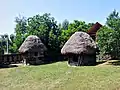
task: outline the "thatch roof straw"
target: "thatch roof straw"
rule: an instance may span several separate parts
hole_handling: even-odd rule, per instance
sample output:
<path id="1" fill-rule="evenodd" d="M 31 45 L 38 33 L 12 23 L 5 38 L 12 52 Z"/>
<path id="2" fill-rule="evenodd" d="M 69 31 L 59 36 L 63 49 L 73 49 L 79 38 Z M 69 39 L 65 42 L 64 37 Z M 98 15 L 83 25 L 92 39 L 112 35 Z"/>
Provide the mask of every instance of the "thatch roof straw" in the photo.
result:
<path id="1" fill-rule="evenodd" d="M 20 53 L 23 53 L 28 52 L 36 48 L 37 48 L 37 52 L 38 51 L 42 49 L 43 50 L 47 50 L 45 46 L 40 39 L 40 38 L 34 35 L 29 35 L 31 36 L 28 36 L 20 47 L 19 50 Z"/>
<path id="2" fill-rule="evenodd" d="M 90 37 L 91 36 L 84 32 L 75 32 L 69 39 L 65 44 L 61 50 L 61 53 L 64 54 L 82 54 L 80 53 L 89 54 L 95 54 L 96 52 L 96 46 L 95 41 Z"/>

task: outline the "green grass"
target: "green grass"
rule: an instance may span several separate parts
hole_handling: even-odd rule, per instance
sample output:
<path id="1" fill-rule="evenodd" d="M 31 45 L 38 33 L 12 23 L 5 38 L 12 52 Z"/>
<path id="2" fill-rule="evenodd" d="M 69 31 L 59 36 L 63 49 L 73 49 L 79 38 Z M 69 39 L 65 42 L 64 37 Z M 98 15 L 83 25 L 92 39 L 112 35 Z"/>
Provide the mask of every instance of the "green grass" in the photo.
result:
<path id="1" fill-rule="evenodd" d="M 10 68 L 0 69 L 0 90 L 119 90 L 120 88 L 120 67 L 118 66 L 114 66 L 110 65 L 106 66 L 98 66 L 72 67 L 68 67 L 67 62 L 59 62 L 55 63 L 46 65 L 34 66 L 25 66 L 14 68 Z"/>

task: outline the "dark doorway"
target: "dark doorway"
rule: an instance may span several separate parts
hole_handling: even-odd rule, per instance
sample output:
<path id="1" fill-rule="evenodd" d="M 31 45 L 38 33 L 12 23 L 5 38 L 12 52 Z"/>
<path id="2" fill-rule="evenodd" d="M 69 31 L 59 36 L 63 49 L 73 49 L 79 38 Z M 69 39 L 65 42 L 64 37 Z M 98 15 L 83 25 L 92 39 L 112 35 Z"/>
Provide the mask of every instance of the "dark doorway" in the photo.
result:
<path id="1" fill-rule="evenodd" d="M 73 55 L 73 60 L 74 62 L 78 62 L 78 55 Z"/>

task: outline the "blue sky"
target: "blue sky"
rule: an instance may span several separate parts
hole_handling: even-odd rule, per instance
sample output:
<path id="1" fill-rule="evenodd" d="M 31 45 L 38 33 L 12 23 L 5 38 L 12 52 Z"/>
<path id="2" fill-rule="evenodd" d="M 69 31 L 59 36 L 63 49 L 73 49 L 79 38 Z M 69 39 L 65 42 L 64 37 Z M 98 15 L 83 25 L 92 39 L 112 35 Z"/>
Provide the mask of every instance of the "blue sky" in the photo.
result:
<path id="1" fill-rule="evenodd" d="M 72 21 L 76 19 L 79 20 L 83 20 L 87 22 L 95 22 L 97 21 L 103 24 L 104 24 L 107 16 L 115 9 L 119 12 L 118 10 L 120 9 L 120 4 L 119 6 L 120 1 L 118 0 L 1 0 L 0 5 L 0 34 L 8 33 L 9 34 L 14 33 L 15 23 L 14 21 L 16 16 L 20 15 L 19 14 L 26 17 L 32 16 L 37 14 L 50 13 L 51 13 L 51 16 L 55 17 L 55 18 L 58 22 L 62 22 L 65 19 L 69 19 L 67 20 Z"/>

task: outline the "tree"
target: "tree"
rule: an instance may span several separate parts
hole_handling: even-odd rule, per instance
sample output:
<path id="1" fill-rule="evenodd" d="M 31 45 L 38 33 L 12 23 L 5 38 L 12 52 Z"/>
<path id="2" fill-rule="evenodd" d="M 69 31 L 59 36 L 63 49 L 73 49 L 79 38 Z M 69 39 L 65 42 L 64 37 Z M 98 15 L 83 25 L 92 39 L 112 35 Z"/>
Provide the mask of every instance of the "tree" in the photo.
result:
<path id="1" fill-rule="evenodd" d="M 110 54 L 112 50 L 112 46 L 111 46 L 113 41 L 111 40 L 112 38 L 113 32 L 114 31 L 106 26 L 103 26 L 97 33 L 97 39 L 98 45 L 100 49 L 102 55 L 109 54 Z"/>
<path id="2" fill-rule="evenodd" d="M 107 23 L 107 26 L 114 30 L 117 28 L 116 24 L 117 26 L 120 22 L 120 20 L 119 13 L 115 10 L 111 13 L 110 14 L 107 18 L 106 25 Z"/>
<path id="3" fill-rule="evenodd" d="M 58 27 L 57 22 L 58 21 L 55 21 L 54 17 L 51 17 L 49 13 L 46 13 L 42 15 L 36 15 L 32 17 L 28 18 L 27 34 L 29 35 L 33 34 L 31 35 L 37 35 L 42 41 L 46 46 L 48 50 L 49 55 L 50 54 L 53 54 L 55 57 L 55 54 L 60 53 L 60 49 L 59 45 L 60 47 L 59 37 L 61 33 L 61 26 Z"/>
<path id="4" fill-rule="evenodd" d="M 1 53 L 0 51 L 1 54 L 3 50 L 3 53 L 6 49 L 5 50 L 6 45 L 5 36 L 4 35 L 0 35 L 1 36 L 0 39 L 0 49 Z"/>
<path id="5" fill-rule="evenodd" d="M 12 34 L 10 35 L 9 46 L 9 52 L 11 53 L 15 53 L 16 52 L 18 47 L 16 46 L 15 39 L 16 39 L 14 34 Z"/>
<path id="6" fill-rule="evenodd" d="M 62 24 L 62 28 L 63 30 L 67 30 L 68 29 L 69 21 L 66 19 L 65 19 Z"/>
<path id="7" fill-rule="evenodd" d="M 9 53 L 9 38 L 8 34 L 4 34 L 5 39 L 6 43 L 6 52 Z"/>
<path id="8" fill-rule="evenodd" d="M 10 43 L 9 35 L 7 34 L 3 34 L 5 35 L 1 35 L 0 42 L 0 47 L 4 52 L 9 53 L 9 49 Z"/>
<path id="9" fill-rule="evenodd" d="M 117 59 L 119 58 L 120 54 L 119 50 L 120 52 L 120 38 L 119 40 L 120 32 L 120 20 L 119 13 L 114 10 L 108 17 L 106 23 L 107 26 L 102 28 L 103 29 L 99 30 L 98 35 L 98 44 L 100 47 L 102 53 L 105 54 L 111 55 L 112 58 Z"/>
<path id="10" fill-rule="evenodd" d="M 46 14 L 40 15 L 42 16 L 38 15 L 28 18 L 28 34 L 30 35 L 31 34 L 39 36 L 47 47 L 49 47 L 49 36 L 51 31 L 53 31 L 55 35 L 59 34 L 59 30 L 57 24 L 57 23 L 53 17 L 50 17 L 50 14 L 44 13 Z"/>
<path id="11" fill-rule="evenodd" d="M 24 40 L 25 40 L 27 32 L 27 21 L 25 17 L 18 16 L 20 17 L 16 17 L 15 20 L 16 24 L 15 31 L 15 42 L 14 40 L 15 45 L 14 45 L 16 49 L 16 53 L 18 49 Z"/>
<path id="12" fill-rule="evenodd" d="M 92 25 L 92 23 L 87 24 L 83 21 L 74 20 L 73 22 L 68 25 L 68 29 L 66 30 L 62 29 L 62 34 L 61 32 L 60 38 L 59 38 L 61 43 L 60 45 L 61 49 L 65 43 L 70 37 L 71 35 L 77 31 L 81 31 L 86 32 Z"/>

